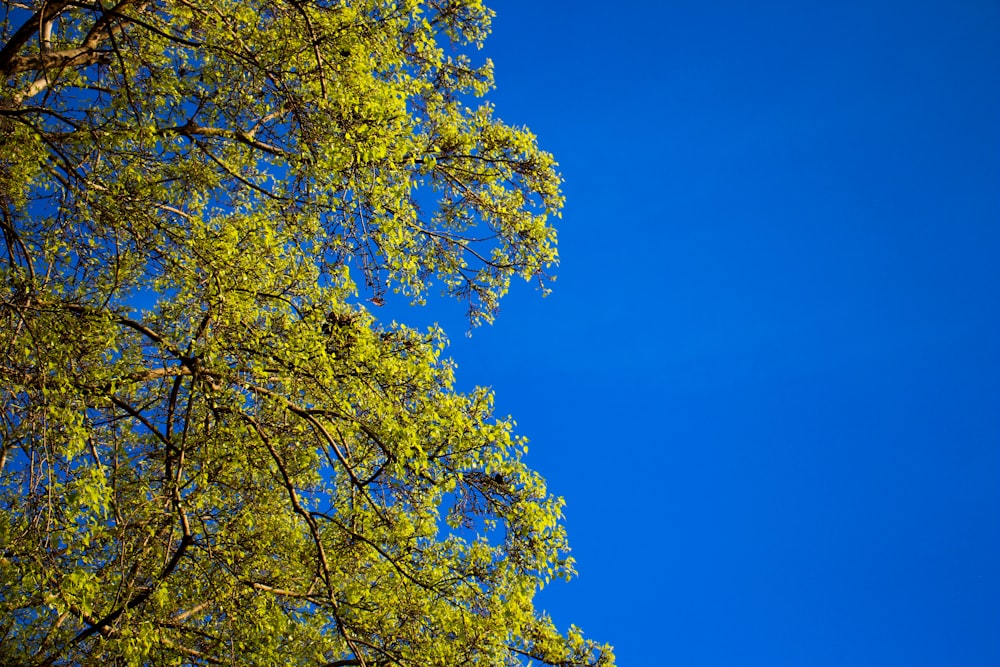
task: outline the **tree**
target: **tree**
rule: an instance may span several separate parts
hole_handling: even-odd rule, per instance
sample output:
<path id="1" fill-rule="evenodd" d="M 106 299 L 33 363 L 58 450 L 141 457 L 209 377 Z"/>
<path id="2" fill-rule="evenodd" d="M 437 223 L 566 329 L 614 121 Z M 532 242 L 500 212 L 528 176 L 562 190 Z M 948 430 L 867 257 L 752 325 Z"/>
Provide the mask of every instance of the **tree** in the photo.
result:
<path id="1" fill-rule="evenodd" d="M 526 447 L 507 420 L 493 416 L 489 391 L 457 393 L 441 330 L 379 324 L 361 298 L 380 304 L 394 292 L 417 302 L 437 288 L 466 302 L 473 325 L 490 319 L 514 275 L 542 282 L 557 257 L 550 219 L 563 205 L 554 162 L 528 131 L 501 123 L 480 99 L 492 85 L 491 65 L 467 55 L 488 33 L 491 12 L 474 0 L 5 0 L 0 59 L 0 210 L 4 239 L 0 316 L 0 663 L 19 665 L 243 664 L 308 665 L 612 665 L 611 652 L 572 629 L 562 636 L 531 601 L 544 582 L 573 574 L 557 499 L 521 460 Z"/>

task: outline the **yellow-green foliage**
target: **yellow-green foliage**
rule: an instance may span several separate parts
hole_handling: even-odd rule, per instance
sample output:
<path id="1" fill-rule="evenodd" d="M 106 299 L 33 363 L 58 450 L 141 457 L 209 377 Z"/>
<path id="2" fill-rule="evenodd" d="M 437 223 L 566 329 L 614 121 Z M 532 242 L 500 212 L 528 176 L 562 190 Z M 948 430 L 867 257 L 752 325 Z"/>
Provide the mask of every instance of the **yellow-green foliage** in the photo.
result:
<path id="1" fill-rule="evenodd" d="M 418 302 L 436 288 L 464 300 L 473 324 L 490 319 L 514 275 L 542 281 L 557 258 L 551 218 L 563 206 L 555 164 L 528 131 L 503 124 L 481 98 L 492 86 L 491 63 L 475 54 L 489 30 L 491 12 L 476 0 L 122 0 L 116 4 L 32 0 L 5 3 L 0 64 L 0 217 L 5 245 L 0 270 L 0 663 L 34 665 L 563 665 L 612 665 L 611 652 L 572 629 L 564 636 L 531 604 L 534 593 L 550 579 L 573 574 L 557 499 L 521 460 L 526 447 L 509 420 L 494 418 L 489 392 L 457 393 L 441 332 L 380 325 L 357 301 L 358 288 L 376 304 L 395 290 Z"/>

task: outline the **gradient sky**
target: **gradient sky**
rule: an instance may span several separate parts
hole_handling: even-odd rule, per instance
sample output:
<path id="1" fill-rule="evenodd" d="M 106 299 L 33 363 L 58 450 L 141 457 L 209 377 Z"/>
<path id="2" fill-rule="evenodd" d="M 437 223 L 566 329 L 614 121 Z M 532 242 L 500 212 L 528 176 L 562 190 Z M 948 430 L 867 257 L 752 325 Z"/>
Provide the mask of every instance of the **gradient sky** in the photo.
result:
<path id="1" fill-rule="evenodd" d="M 555 584 L 539 597 L 561 628 L 575 622 L 592 637 L 615 644 L 620 665 L 749 666 L 1000 666 L 1000 3 L 985 0 L 798 2 L 632 2 L 492 0 L 498 18 L 483 54 L 496 61 L 498 117 L 530 127 L 561 164 L 568 206 L 559 227 L 562 264 L 550 298 L 520 284 L 506 300 L 497 323 L 465 339 L 461 304 L 435 304 L 405 320 L 440 320 L 450 334 L 461 386 L 492 385 L 500 414 L 512 414 L 532 442 L 529 460 L 567 500 L 567 521 L 581 576 L 569 584 Z"/>

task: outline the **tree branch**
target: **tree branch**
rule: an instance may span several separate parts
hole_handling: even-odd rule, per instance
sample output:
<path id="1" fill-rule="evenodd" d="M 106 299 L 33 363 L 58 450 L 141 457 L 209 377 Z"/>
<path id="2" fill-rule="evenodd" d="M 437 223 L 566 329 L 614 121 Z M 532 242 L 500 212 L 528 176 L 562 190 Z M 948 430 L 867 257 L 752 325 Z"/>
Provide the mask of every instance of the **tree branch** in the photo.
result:
<path id="1" fill-rule="evenodd" d="M 191 119 L 186 124 L 177 126 L 158 129 L 157 134 L 161 136 L 166 136 L 177 134 L 190 138 L 195 136 L 212 137 L 220 137 L 234 140 L 272 155 L 285 158 L 289 157 L 288 153 L 279 148 L 254 139 L 253 133 L 244 131 L 200 126 Z"/>
<path id="2" fill-rule="evenodd" d="M 110 60 L 111 52 L 99 50 L 94 47 L 80 47 L 61 51 L 49 51 L 30 55 L 13 57 L 7 65 L 4 73 L 9 77 L 23 72 L 52 69 L 63 69 L 68 67 L 87 66 L 100 63 L 107 64 Z M 23 93 L 23 98 L 29 98 L 40 91 L 36 91 Z M 46 81 L 48 77 L 44 77 L 39 81 Z"/>
<path id="3" fill-rule="evenodd" d="M 70 0 L 54 0 L 43 4 L 42 8 L 29 18 L 11 37 L 0 51 L 0 73 L 6 76 L 13 74 L 11 67 L 17 58 L 17 54 L 26 43 L 39 33 L 39 26 L 51 21 L 57 16 L 70 4 Z"/>

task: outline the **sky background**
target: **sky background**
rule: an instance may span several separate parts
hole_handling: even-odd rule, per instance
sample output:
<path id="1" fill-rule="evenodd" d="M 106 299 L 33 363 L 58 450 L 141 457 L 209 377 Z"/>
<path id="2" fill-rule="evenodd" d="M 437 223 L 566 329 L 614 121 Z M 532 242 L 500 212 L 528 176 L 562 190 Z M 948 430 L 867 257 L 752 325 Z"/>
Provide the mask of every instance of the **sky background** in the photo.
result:
<path id="1" fill-rule="evenodd" d="M 580 576 L 570 584 L 555 584 L 538 598 L 563 629 L 572 623 L 615 647 L 620 665 L 749 666 L 999 666 L 1000 650 L 1000 3 L 986 0 L 797 2 L 632 2 L 492 0 L 498 18 L 483 54 L 495 60 L 498 88 L 490 97 L 504 121 L 530 127 L 561 164 L 568 204 L 559 226 L 562 263 L 550 298 L 520 284 L 506 300 L 497 323 L 465 339 L 461 304 L 435 304 L 407 320 L 440 320 L 451 336 L 461 386 L 492 385 L 500 414 L 512 414 L 532 444 L 529 461 L 567 501 L 567 521 Z"/>

